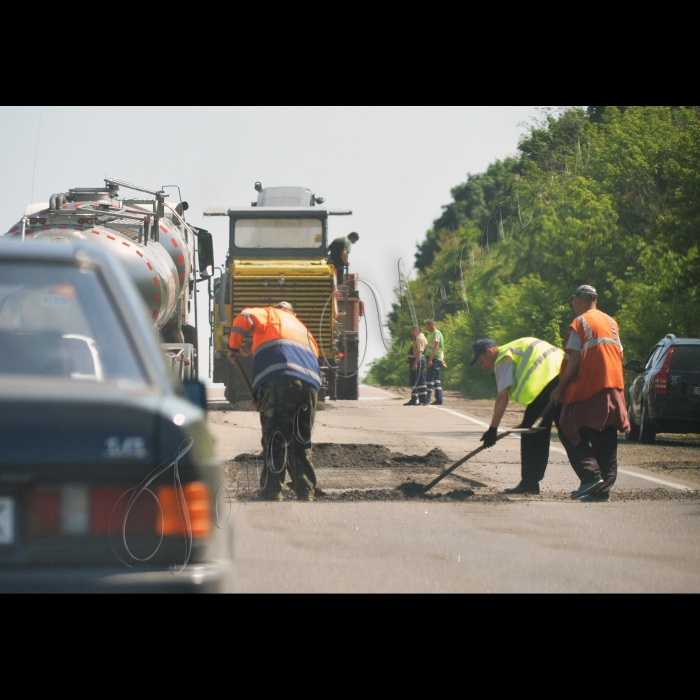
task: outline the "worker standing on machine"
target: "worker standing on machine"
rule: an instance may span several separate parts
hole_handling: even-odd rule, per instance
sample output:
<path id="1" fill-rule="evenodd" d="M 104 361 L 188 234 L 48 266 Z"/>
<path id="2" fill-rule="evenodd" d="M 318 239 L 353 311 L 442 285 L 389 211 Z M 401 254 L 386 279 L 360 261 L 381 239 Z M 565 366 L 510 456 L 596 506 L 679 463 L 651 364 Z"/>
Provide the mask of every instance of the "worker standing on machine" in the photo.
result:
<path id="1" fill-rule="evenodd" d="M 497 429 L 504 414 L 510 398 L 525 406 L 526 410 L 521 428 L 530 428 L 546 408 L 551 394 L 559 380 L 559 373 L 564 355 L 563 351 L 542 340 L 529 337 L 518 339 L 499 347 L 490 338 L 477 340 L 473 345 L 474 357 L 469 366 L 477 363 L 485 370 L 495 371 L 498 392 L 490 426 L 480 439 L 486 447 L 494 446 L 497 436 Z M 550 410 L 541 423 L 542 430 L 521 436 L 521 480 L 518 485 L 504 491 L 510 494 L 539 494 L 539 483 L 544 476 L 548 461 L 552 421 L 554 417 L 554 411 Z"/>
<path id="2" fill-rule="evenodd" d="M 260 413 L 264 461 L 259 492 L 251 500 L 282 500 L 285 472 L 289 470 L 297 500 L 313 501 L 316 479 L 311 457 L 311 436 L 322 377 L 318 362 L 318 347 L 311 333 L 295 314 L 292 305 L 287 302 L 281 302 L 275 306 L 244 309 L 234 320 L 229 338 L 228 351 L 229 361 L 240 369 L 238 354 L 243 344 L 245 334 L 252 332 L 253 371 L 252 388 L 254 406 Z"/>
<path id="3" fill-rule="evenodd" d="M 337 277 L 337 286 L 342 285 L 344 280 L 344 274 L 349 263 L 348 257 L 352 244 L 356 243 L 359 239 L 358 233 L 352 232 L 347 237 L 343 236 L 335 239 L 330 245 L 327 252 L 336 271 Z"/>

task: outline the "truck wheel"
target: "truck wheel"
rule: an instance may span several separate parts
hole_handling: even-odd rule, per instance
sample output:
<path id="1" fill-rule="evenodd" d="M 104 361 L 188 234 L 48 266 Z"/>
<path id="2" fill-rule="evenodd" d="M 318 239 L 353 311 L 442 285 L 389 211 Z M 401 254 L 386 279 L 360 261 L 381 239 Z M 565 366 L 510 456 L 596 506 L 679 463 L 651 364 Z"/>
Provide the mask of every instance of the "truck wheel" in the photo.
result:
<path id="1" fill-rule="evenodd" d="M 634 442 L 639 441 L 639 426 L 635 425 L 632 418 L 631 405 L 628 409 L 628 414 L 630 426 L 630 431 L 626 433 L 626 440 Z"/>
<path id="2" fill-rule="evenodd" d="M 240 381 L 236 369 L 229 363 L 227 363 L 226 372 L 225 390 L 224 395 L 231 405 L 235 405 L 240 398 L 236 380 Z"/>
<path id="3" fill-rule="evenodd" d="M 656 432 L 653 423 L 649 417 L 648 403 L 648 399 L 645 399 L 643 403 L 642 411 L 639 429 L 639 442 L 646 444 L 651 444 L 655 442 L 656 436 Z"/>
<path id="4" fill-rule="evenodd" d="M 358 400 L 359 390 L 359 378 L 357 373 L 351 377 L 346 377 L 338 376 L 337 381 L 337 398 L 347 400 Z"/>

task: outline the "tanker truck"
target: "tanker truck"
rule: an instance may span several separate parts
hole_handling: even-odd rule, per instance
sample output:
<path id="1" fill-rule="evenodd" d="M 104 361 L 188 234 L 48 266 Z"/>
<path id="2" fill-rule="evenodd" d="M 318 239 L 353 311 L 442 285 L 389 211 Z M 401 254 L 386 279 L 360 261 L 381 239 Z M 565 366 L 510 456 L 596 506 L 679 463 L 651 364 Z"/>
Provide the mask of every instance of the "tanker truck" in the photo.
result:
<path id="1" fill-rule="evenodd" d="M 27 241 L 86 241 L 102 247 L 119 260 L 138 287 L 156 331 L 160 334 L 166 356 L 170 361 L 174 374 L 184 382 L 198 377 L 197 310 L 193 300 L 196 281 L 212 278 L 214 269 L 212 238 L 206 230 L 189 225 L 183 216 L 188 204 L 182 201 L 175 206 L 165 201 L 167 196 L 163 190 L 153 190 L 116 179 L 106 179 L 104 188 L 72 188 L 68 192 L 51 195 L 49 203 L 29 204 L 22 219 L 7 232 L 7 236 Z M 119 199 L 119 187 L 153 196 L 151 198 Z"/>
<path id="2" fill-rule="evenodd" d="M 332 399 L 358 400 L 358 324 L 364 309 L 360 300 L 358 274 L 349 275 L 339 288 L 335 283 L 334 267 L 327 256 L 329 237 L 329 216 L 352 215 L 350 210 L 328 209 L 322 206 L 324 200 L 303 187 L 262 187 L 259 182 L 254 184 L 259 196 L 249 207 L 215 208 L 205 209 L 204 216 L 227 216 L 229 220 L 229 242 L 227 259 L 220 276 L 214 280 L 211 308 L 213 364 L 213 382 L 225 384 L 225 396 L 231 404 L 247 399 L 247 391 L 237 372 L 227 360 L 227 346 L 233 320 L 245 307 L 268 306 L 287 300 L 292 304 L 298 317 L 314 335 L 320 351 L 319 363 L 323 377 L 320 395 Z M 252 359 L 244 344 L 241 360 L 243 368 L 251 377 Z"/>

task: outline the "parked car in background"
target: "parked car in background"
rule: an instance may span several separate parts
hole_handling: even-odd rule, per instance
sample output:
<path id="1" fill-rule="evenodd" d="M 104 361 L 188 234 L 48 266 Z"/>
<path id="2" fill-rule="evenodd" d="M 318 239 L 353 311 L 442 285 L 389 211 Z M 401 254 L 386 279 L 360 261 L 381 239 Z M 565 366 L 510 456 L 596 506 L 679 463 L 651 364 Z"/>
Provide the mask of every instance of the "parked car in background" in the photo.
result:
<path id="1" fill-rule="evenodd" d="M 193 382 L 197 406 L 186 398 L 188 389 L 171 375 L 137 289 L 121 267 L 102 250 L 83 243 L 0 241 L 0 592 L 201 592 L 222 590 L 230 578 L 230 529 L 220 505 L 221 528 L 215 524 L 211 505 L 223 488 L 223 472 L 216 459 L 202 400 L 201 383 Z"/>
<path id="2" fill-rule="evenodd" d="M 627 363 L 625 368 L 638 374 L 630 387 L 628 410 L 631 428 L 627 439 L 650 443 L 655 441 L 657 433 L 700 433 L 700 339 L 682 338 L 669 334 L 654 346 L 644 363 L 634 360 Z"/>

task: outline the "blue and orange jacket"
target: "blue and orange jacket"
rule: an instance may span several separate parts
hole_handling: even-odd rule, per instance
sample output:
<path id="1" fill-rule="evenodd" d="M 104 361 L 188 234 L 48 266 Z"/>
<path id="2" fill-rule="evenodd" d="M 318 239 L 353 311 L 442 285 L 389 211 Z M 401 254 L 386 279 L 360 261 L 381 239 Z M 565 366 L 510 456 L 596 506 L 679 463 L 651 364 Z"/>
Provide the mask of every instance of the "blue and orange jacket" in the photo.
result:
<path id="1" fill-rule="evenodd" d="M 238 350 L 242 347 L 245 333 L 252 331 L 253 337 L 253 375 L 252 384 L 254 393 L 268 380 L 278 376 L 285 375 L 296 377 L 311 384 L 318 390 L 321 386 L 322 376 L 319 368 L 317 343 L 308 329 L 293 313 L 276 307 L 245 308 L 234 320 L 229 339 L 229 348 Z"/>

